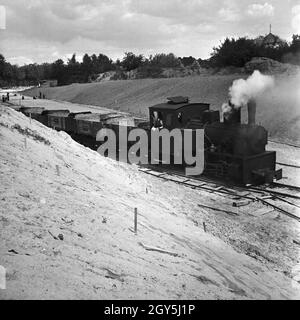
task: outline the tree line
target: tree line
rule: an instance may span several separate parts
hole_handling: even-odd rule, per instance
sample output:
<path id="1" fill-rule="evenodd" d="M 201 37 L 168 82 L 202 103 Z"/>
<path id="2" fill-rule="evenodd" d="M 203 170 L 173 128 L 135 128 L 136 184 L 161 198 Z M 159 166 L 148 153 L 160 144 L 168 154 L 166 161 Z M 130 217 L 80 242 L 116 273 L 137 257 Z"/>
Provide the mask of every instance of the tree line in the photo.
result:
<path id="1" fill-rule="evenodd" d="M 225 67 L 227 66 L 242 67 L 254 57 L 266 57 L 280 62 L 300 65 L 300 35 L 293 35 L 291 43 L 283 42 L 276 46 L 267 46 L 260 44 L 253 40 L 243 37 L 236 39 L 231 39 L 227 38 L 221 43 L 219 47 L 214 47 L 209 63 L 213 67 Z"/>
<path id="2" fill-rule="evenodd" d="M 137 70 L 137 78 L 160 77 L 163 69 L 168 68 L 219 68 L 230 66 L 238 67 L 242 67 L 254 57 L 267 57 L 282 62 L 287 62 L 300 65 L 300 35 L 293 35 L 291 44 L 284 42 L 278 46 L 274 47 L 267 47 L 257 43 L 253 40 L 242 37 L 237 39 L 233 39 L 226 38 L 218 47 L 214 47 L 210 58 L 205 60 L 195 58 L 191 56 L 187 57 L 177 57 L 172 53 L 167 54 L 162 53 L 151 55 L 147 58 L 143 55 L 138 55 L 131 52 L 126 52 L 121 60 L 114 61 L 107 56 L 101 53 L 98 55 L 94 54 L 90 55 L 86 54 L 83 57 L 82 62 L 77 61 L 75 54 L 65 63 L 61 58 L 52 63 L 32 64 L 21 66 L 11 64 L 5 60 L 4 56 L 0 53 L 0 86 L 27 85 L 35 85 L 44 79 L 54 79 L 58 81 L 58 85 L 64 85 L 74 83 L 81 83 L 92 82 L 97 78 L 99 74 L 110 71 L 115 71 L 114 79 L 119 79 L 126 78 L 126 72 Z"/>

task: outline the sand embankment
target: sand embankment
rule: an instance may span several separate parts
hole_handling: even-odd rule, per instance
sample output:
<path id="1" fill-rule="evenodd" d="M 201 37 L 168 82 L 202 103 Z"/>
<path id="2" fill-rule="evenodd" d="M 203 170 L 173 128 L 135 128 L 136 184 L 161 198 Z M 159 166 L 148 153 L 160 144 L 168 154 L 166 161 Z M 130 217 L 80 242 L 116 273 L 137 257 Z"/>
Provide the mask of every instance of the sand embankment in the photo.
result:
<path id="1" fill-rule="evenodd" d="M 198 208 L 198 203 L 207 204 L 224 208 L 232 206 L 232 200 L 209 193 L 186 188 L 171 182 L 165 182 L 140 172 L 134 166 L 118 163 L 78 144 L 63 132 L 57 132 L 7 107 L 0 107 L 0 179 L 1 204 L 0 209 L 0 264 L 7 269 L 7 290 L 0 290 L 0 299 L 32 298 L 119 299 L 257 299 L 299 298 L 299 275 L 292 270 L 298 263 L 298 246 L 291 241 L 299 236 L 296 222 L 274 212 L 267 213 L 255 204 L 238 209 L 238 215 L 231 216 L 225 213 Z M 138 235 L 129 230 L 133 225 L 133 210 L 138 207 Z M 164 252 L 146 250 L 148 247 L 161 248 Z M 207 233 L 201 226 L 206 221 Z"/>

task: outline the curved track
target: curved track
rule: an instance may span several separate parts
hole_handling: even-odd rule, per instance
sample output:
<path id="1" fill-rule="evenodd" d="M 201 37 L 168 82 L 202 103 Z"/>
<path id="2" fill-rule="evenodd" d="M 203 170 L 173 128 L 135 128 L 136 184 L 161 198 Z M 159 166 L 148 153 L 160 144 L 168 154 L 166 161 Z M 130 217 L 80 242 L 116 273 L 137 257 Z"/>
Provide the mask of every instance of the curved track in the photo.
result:
<path id="1" fill-rule="evenodd" d="M 258 201 L 282 213 L 287 216 L 300 222 L 300 216 L 283 209 L 274 204 L 266 200 L 268 199 L 272 199 L 281 201 L 295 207 L 300 208 L 299 204 L 295 203 L 295 200 L 300 200 L 300 196 L 299 194 L 300 188 L 295 186 L 277 183 L 273 183 L 269 185 L 264 185 L 259 187 L 249 186 L 235 186 L 231 184 L 202 176 L 192 177 L 186 177 L 182 171 L 173 168 L 163 169 L 162 166 L 149 165 L 147 166 L 140 166 L 139 170 L 145 173 L 167 181 L 171 181 L 194 189 L 199 189 L 218 194 L 229 196 L 236 200 L 241 199 L 245 199 L 253 201 Z M 294 199 L 293 202 L 285 198 Z M 284 192 L 284 190 L 288 190 L 289 192 Z"/>

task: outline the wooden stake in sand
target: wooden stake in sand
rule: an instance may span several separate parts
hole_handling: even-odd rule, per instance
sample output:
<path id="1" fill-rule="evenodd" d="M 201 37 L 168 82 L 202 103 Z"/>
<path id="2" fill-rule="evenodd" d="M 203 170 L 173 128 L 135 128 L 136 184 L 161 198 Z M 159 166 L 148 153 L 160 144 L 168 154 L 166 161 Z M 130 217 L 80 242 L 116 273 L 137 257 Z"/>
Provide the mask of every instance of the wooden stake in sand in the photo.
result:
<path id="1" fill-rule="evenodd" d="M 203 227 L 205 233 L 206 231 L 206 226 L 205 222 L 203 222 Z"/>
<path id="2" fill-rule="evenodd" d="M 141 242 L 138 243 L 146 250 L 149 251 L 156 251 L 162 253 L 168 254 L 174 256 L 178 256 L 178 254 L 174 252 L 167 251 L 160 248 L 152 247 L 145 245 Z"/>
<path id="3" fill-rule="evenodd" d="M 137 208 L 134 208 L 134 231 L 136 235 L 137 233 Z"/>

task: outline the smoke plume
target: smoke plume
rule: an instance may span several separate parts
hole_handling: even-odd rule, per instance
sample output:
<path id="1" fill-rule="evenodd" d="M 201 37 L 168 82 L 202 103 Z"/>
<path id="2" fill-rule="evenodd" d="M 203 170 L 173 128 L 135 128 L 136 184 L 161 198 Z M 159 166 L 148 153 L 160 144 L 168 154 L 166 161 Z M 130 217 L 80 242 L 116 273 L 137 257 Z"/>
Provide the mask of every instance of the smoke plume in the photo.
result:
<path id="1" fill-rule="evenodd" d="M 247 78 L 246 80 L 242 79 L 235 80 L 232 85 L 229 89 L 229 94 L 231 103 L 237 107 L 241 107 L 246 105 L 248 101 L 252 98 L 256 98 L 268 89 L 274 87 L 274 80 L 272 76 L 265 75 L 261 74 L 258 70 L 255 70 L 252 75 Z"/>
<path id="2" fill-rule="evenodd" d="M 256 99 L 258 108 L 257 109 L 257 119 L 268 131 L 270 137 L 280 141 L 300 145 L 300 71 L 299 67 L 293 66 L 293 72 L 289 74 L 285 73 L 275 76 L 275 85 L 266 94 L 262 94 Z"/>
<path id="3" fill-rule="evenodd" d="M 250 98 L 255 98 L 257 105 L 256 119 L 258 124 L 263 126 L 267 129 L 269 138 L 277 141 L 286 142 L 293 144 L 300 145 L 300 67 L 291 65 L 288 71 L 270 76 L 261 75 L 257 70 L 247 80 L 235 80 L 229 90 L 230 101 L 222 105 L 222 111 L 223 119 L 229 116 L 235 109 L 246 105 Z M 246 123 L 247 112 L 242 112 L 241 117 L 242 123 Z"/>

